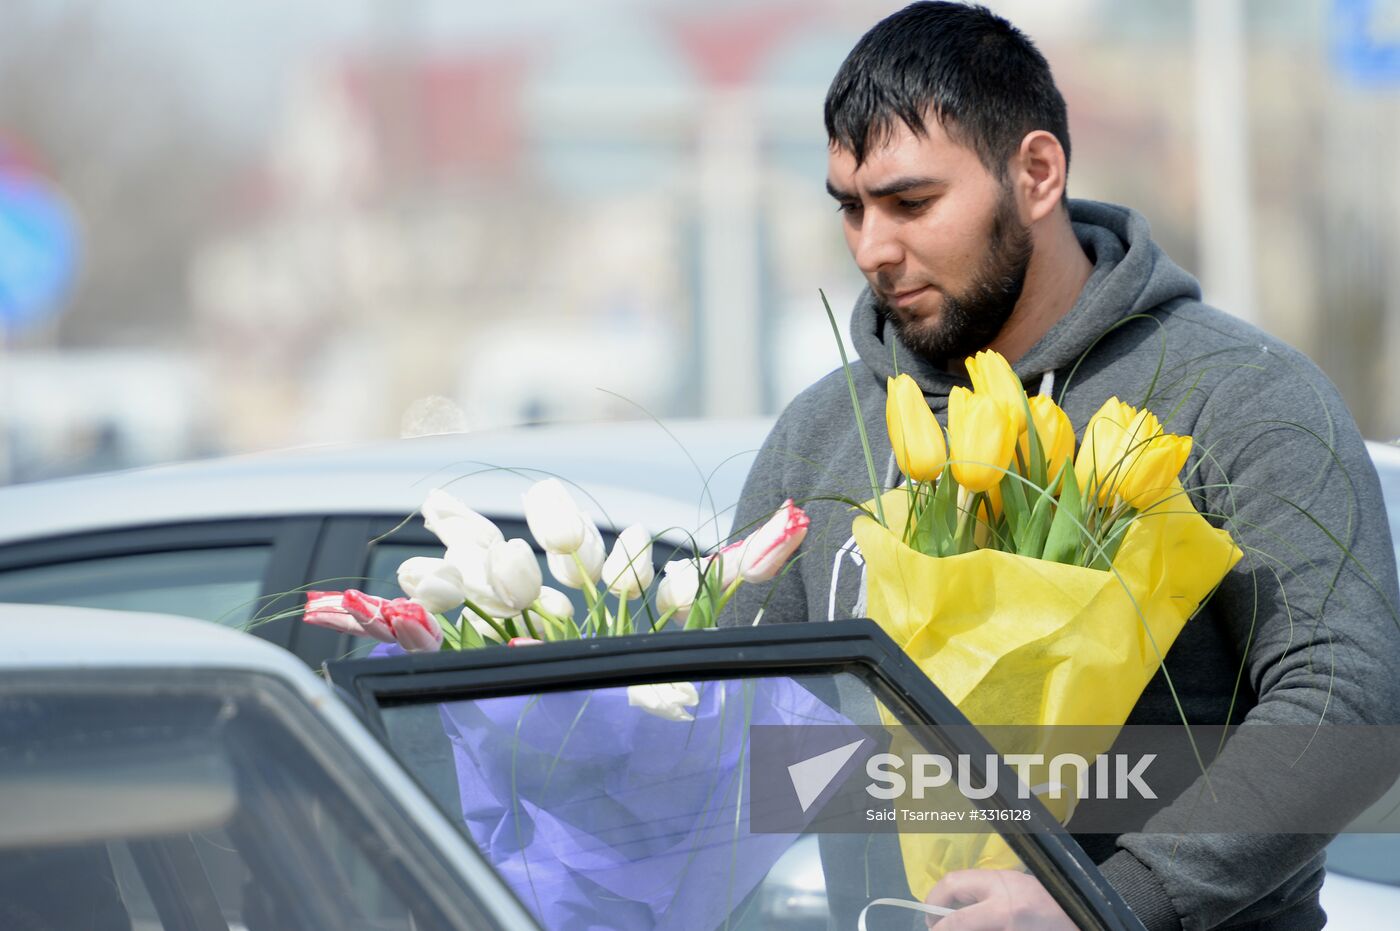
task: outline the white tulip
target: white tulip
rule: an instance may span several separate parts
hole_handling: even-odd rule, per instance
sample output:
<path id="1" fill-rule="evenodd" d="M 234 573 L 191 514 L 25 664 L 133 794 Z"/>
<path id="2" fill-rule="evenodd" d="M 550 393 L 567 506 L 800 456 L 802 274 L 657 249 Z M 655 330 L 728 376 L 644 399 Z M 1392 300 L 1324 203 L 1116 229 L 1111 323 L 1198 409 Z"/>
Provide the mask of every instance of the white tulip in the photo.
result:
<path id="1" fill-rule="evenodd" d="M 696 686 L 689 682 L 672 683 L 658 683 L 628 686 L 627 693 L 629 706 L 639 708 L 648 713 L 669 721 L 686 722 L 695 720 L 693 714 L 686 709 L 696 707 L 700 701 Z"/>
<path id="2" fill-rule="evenodd" d="M 695 561 L 689 560 L 681 560 L 667 563 L 657 590 L 656 607 L 663 614 L 674 609 L 676 618 L 682 621 L 686 619 L 699 592 L 700 580 L 700 571 Z"/>
<path id="3" fill-rule="evenodd" d="M 492 587 L 487 567 L 488 550 L 474 545 L 461 545 L 448 548 L 444 560 L 457 567 L 462 576 L 467 600 L 493 618 L 505 618 L 520 613 L 498 599 Z"/>
<path id="4" fill-rule="evenodd" d="M 473 628 L 487 641 L 498 643 L 502 642 L 500 634 L 495 629 L 472 610 L 464 608 L 459 617 L 459 624 L 464 622 Z"/>
<path id="5" fill-rule="evenodd" d="M 411 598 L 419 602 L 431 613 L 442 613 L 461 606 L 466 596 L 465 584 L 460 570 L 444 559 L 428 557 L 413 557 L 400 564 L 397 573 L 397 580 L 403 591 Z"/>
<path id="6" fill-rule="evenodd" d="M 557 581 L 570 588 L 580 589 L 587 585 L 596 585 L 602 574 L 606 556 L 606 550 L 600 533 L 592 521 L 585 518 L 585 541 L 574 555 L 548 554 L 547 561 L 550 571 Z M 582 562 L 582 573 L 578 564 Z"/>
<path id="7" fill-rule="evenodd" d="M 654 567 L 652 563 L 652 540 L 646 530 L 639 525 L 632 525 L 625 529 L 619 536 L 603 567 L 603 578 L 609 591 L 621 598 L 630 599 L 638 597 L 651 583 L 654 577 Z"/>
<path id="8" fill-rule="evenodd" d="M 464 545 L 473 545 L 484 548 L 504 539 L 502 532 L 490 520 L 473 510 L 455 496 L 441 489 L 435 489 L 430 492 L 421 509 L 425 527 L 434 534 L 448 547 Z"/>
<path id="9" fill-rule="evenodd" d="M 545 586 L 541 588 L 539 600 L 540 605 L 544 612 L 558 619 L 572 619 L 575 611 L 574 603 L 567 595 L 556 589 Z"/>
<path id="10" fill-rule="evenodd" d="M 494 543 L 489 547 L 486 563 L 486 574 L 492 591 L 500 603 L 509 607 L 512 615 L 519 614 L 540 597 L 542 584 L 541 573 L 534 549 L 522 538 Z"/>
<path id="11" fill-rule="evenodd" d="M 585 519 L 564 485 L 557 479 L 551 478 L 536 483 L 522 496 L 526 521 L 537 544 L 548 553 L 566 555 L 576 552 L 583 544 L 586 536 Z"/>

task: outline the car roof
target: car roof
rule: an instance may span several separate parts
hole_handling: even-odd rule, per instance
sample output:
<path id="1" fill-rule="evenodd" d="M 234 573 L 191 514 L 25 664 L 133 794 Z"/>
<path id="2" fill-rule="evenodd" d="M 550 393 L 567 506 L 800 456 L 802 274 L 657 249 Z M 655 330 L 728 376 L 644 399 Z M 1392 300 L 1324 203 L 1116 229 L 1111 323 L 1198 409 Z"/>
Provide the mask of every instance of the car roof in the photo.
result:
<path id="1" fill-rule="evenodd" d="M 767 419 L 576 424 L 445 435 L 345 446 L 313 447 L 154 467 L 0 488 L 0 543 L 131 526 L 294 515 L 349 514 L 410 516 L 433 487 L 445 487 L 476 509 L 496 519 L 522 518 L 521 493 L 534 481 L 553 474 L 575 485 L 575 498 L 600 521 L 616 528 L 640 522 L 649 530 L 679 540 L 692 530 L 706 546 L 718 539 L 727 528 L 749 466 L 773 422 Z"/>
<path id="2" fill-rule="evenodd" d="M 535 480 L 553 474 L 575 485 L 575 498 L 601 522 L 616 529 L 635 522 L 678 543 L 692 532 L 703 547 L 713 544 L 727 532 L 745 476 L 773 420 L 753 419 L 556 425 L 426 437 L 352 445 L 309 447 L 0 487 L 0 544 L 119 528 L 219 520 L 306 515 L 412 515 L 432 488 L 446 487 L 472 507 L 496 519 L 522 519 L 521 493 Z M 1368 440 L 1367 448 L 1382 473 L 1400 474 L 1400 447 Z"/>
<path id="3" fill-rule="evenodd" d="M 298 659 L 286 651 L 249 634 L 208 622 L 162 614 L 69 606 L 0 604 L 0 640 L 6 647 L 0 654 L 0 670 L 11 672 L 51 669 L 71 671 L 122 668 L 234 669 L 270 674 L 289 681 L 309 696 L 323 695 L 326 686 Z"/>

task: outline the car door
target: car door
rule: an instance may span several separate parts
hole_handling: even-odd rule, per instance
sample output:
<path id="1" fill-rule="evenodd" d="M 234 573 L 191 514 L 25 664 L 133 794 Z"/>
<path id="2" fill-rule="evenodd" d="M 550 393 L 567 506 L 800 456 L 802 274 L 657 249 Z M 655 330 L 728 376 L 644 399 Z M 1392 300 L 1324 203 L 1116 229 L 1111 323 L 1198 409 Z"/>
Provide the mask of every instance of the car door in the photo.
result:
<path id="1" fill-rule="evenodd" d="M 944 759 L 986 759 L 990 746 L 889 638 L 871 621 L 853 621 L 675 633 L 329 663 L 328 675 L 455 823 L 462 828 L 546 929 L 574 924 L 634 928 L 924 928 L 925 915 L 910 907 L 910 861 L 862 777 L 860 763 L 900 738 Z M 1035 876 L 1081 928 L 1133 929 L 1142 927 L 1084 853 L 1039 803 L 1014 797 L 1015 775 L 1003 771 L 993 794 L 980 800 L 939 797 L 940 812 L 978 812 L 936 841 L 945 857 L 1025 869 Z"/>

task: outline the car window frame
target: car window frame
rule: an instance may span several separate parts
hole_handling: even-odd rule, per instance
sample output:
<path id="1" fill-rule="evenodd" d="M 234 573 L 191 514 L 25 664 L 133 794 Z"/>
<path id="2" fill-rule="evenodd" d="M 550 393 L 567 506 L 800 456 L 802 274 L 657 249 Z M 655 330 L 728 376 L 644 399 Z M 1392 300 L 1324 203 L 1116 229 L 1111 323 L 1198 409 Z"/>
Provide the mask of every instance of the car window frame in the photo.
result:
<path id="1" fill-rule="evenodd" d="M 980 760 L 994 751 L 956 707 L 875 623 L 865 619 L 822 623 L 788 624 L 547 643 L 523 649 L 494 648 L 326 662 L 325 673 L 344 699 L 357 703 L 369 727 L 393 752 L 381 709 L 403 704 L 471 700 L 532 693 L 614 687 L 695 678 L 752 677 L 850 673 L 885 690 L 918 714 L 925 725 L 949 728 L 957 750 Z M 1141 931 L 1143 926 L 1084 851 L 1042 805 L 1031 798 L 1031 830 L 1003 836 L 1022 861 L 1059 880 L 1057 900 L 1078 903 L 1095 921 L 1094 928 Z M 1018 784 L 1015 773 L 1002 762 L 995 801 L 1007 807 L 1027 808 L 1027 801 L 1010 799 L 1006 787 Z"/>
<path id="2" fill-rule="evenodd" d="M 0 573 L 57 566 L 94 559 L 127 557 L 170 552 L 235 548 L 243 546 L 267 546 L 269 562 L 259 583 L 256 613 L 268 616 L 288 610 L 301 600 L 300 592 L 313 568 L 326 521 L 323 516 L 290 515 L 273 517 L 169 523 L 122 527 L 11 542 L 0 546 Z M 254 625 L 248 632 L 285 648 L 291 648 L 299 623 L 299 617 L 289 617 Z M 268 597 L 286 592 L 281 598 Z"/>

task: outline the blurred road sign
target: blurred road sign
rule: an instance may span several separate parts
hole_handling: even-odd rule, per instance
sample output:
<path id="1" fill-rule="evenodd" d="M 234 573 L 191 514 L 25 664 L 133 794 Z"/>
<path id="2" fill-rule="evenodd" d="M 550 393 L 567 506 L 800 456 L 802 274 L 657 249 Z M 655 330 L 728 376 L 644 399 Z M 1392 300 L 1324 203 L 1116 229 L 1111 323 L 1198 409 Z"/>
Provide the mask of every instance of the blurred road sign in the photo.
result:
<path id="1" fill-rule="evenodd" d="M 19 330 L 58 312 L 76 273 L 78 248 L 76 225 L 71 211 L 62 195 L 39 175 L 25 172 L 0 171 L 0 333 Z"/>
<path id="2" fill-rule="evenodd" d="M 1377 86 L 1400 85 L 1400 0 L 1333 0 L 1331 21 L 1333 62 L 1336 69 L 1359 83 Z"/>

